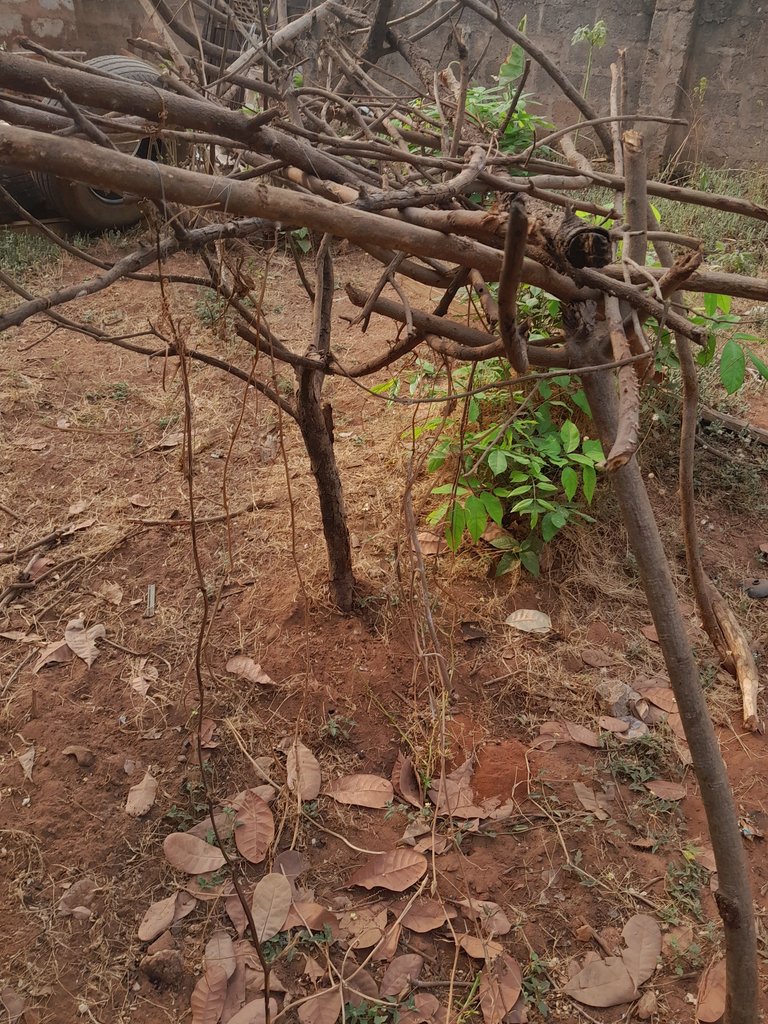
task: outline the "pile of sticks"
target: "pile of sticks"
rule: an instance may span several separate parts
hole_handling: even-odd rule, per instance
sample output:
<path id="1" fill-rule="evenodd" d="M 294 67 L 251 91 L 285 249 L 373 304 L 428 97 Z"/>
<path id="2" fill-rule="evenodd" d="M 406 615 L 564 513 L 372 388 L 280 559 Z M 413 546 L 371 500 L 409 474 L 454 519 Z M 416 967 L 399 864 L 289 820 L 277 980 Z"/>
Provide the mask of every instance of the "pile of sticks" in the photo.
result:
<path id="1" fill-rule="evenodd" d="M 732 807 L 723 809 L 723 774 L 664 554 L 634 455 L 638 444 L 640 398 L 662 327 L 674 336 L 682 369 L 684 409 L 681 448 L 682 520 L 691 578 L 705 629 L 742 686 L 746 727 L 758 729 L 757 670 L 739 625 L 705 574 L 698 552 L 692 480 L 693 448 L 698 414 L 694 348 L 705 343 L 705 330 L 690 321 L 685 295 L 708 292 L 766 302 L 768 281 L 707 269 L 699 240 L 663 230 L 648 205 L 653 196 L 768 221 L 768 209 L 743 200 L 647 179 L 641 129 L 654 113 L 622 111 L 622 63 L 614 65 L 610 110 L 599 114 L 536 45 L 483 0 L 461 0 L 416 33 L 388 0 L 369 11 L 328 0 L 290 23 L 280 2 L 271 22 L 257 3 L 259 25 L 244 25 L 226 0 L 193 0 L 197 10 L 222 24 L 224 45 L 207 42 L 159 0 L 145 0 L 159 43 L 138 38 L 129 42 L 157 66 L 157 81 L 148 85 L 120 79 L 23 40 L 36 57 L 0 52 L 0 163 L 140 198 L 154 239 L 112 265 L 80 251 L 22 210 L 16 210 L 60 244 L 95 267 L 94 277 L 38 297 L 4 274 L 0 276 L 21 301 L 0 318 L 0 331 L 43 313 L 58 326 L 140 353 L 200 360 L 250 383 L 295 420 L 303 436 L 319 491 L 333 598 L 344 611 L 352 608 L 354 580 L 341 483 L 334 458 L 332 416 L 322 400 L 323 381 L 331 374 L 364 379 L 422 345 L 449 362 L 506 358 L 518 382 L 563 369 L 581 374 L 639 565 L 689 742 L 710 819 L 730 822 L 714 840 L 718 860 L 732 994 L 754 989 L 751 919 L 743 862 L 727 864 L 728 849 L 740 841 Z M 194 347 L 174 330 L 150 326 L 138 335 L 115 336 L 69 318 L 59 309 L 72 299 L 103 290 L 122 278 L 181 281 L 216 290 L 237 317 L 237 333 L 253 347 L 252 365 L 240 366 Z M 526 52 L 526 67 L 506 117 L 513 118 L 530 61 L 537 61 L 573 104 L 575 123 L 537 139 L 521 153 L 502 152 L 497 134 L 474 118 L 466 105 L 473 65 L 461 34 L 461 17 L 467 11 Z M 277 231 L 300 228 L 314 233 L 315 271 L 308 275 L 289 231 L 297 272 L 314 307 L 312 336 L 302 344 L 274 333 L 263 311 L 264 294 L 245 273 L 246 257 Z M 340 356 L 333 339 L 334 239 L 344 239 L 382 264 L 381 276 L 373 290 L 347 286 L 361 324 L 377 313 L 397 326 L 393 342 L 380 351 Z M 518 290 L 528 283 L 562 300 L 562 330 L 533 343 L 518 313 Z M 294 397 L 279 394 L 258 368 L 259 352 L 292 368 L 298 381 Z M 483 326 L 471 327 L 450 316 L 458 292 L 475 294 Z M 151 139 L 162 161 L 122 153 L 115 139 L 126 133 Z M 408 278 L 441 291 L 434 309 L 416 309 L 404 285 Z M 178 275 L 165 262 L 180 250 L 198 255 L 198 273 Z M 450 28 L 448 66 L 435 68 L 433 34 Z M 598 186 L 610 191 L 612 203 L 600 205 L 583 193 Z M 407 79 L 395 74 L 386 58 L 394 53 L 408 68 Z M 646 254 L 652 245 L 658 266 L 647 266 Z"/>

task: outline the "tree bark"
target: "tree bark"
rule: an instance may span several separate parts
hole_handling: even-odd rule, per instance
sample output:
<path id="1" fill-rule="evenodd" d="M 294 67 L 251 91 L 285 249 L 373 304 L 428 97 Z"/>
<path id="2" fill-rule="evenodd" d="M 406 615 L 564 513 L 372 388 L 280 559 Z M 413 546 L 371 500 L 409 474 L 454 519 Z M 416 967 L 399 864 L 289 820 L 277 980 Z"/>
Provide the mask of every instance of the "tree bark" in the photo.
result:
<path id="1" fill-rule="evenodd" d="M 758 980 L 755 926 L 747 860 L 738 823 L 737 811 L 685 628 L 661 538 L 636 459 L 610 474 L 623 516 L 629 542 L 637 560 L 641 578 L 680 713 L 708 823 L 718 873 L 719 889 L 715 896 L 724 928 L 727 972 L 725 1024 L 755 1024 L 758 1019 Z M 609 449 L 615 439 L 617 426 L 617 401 L 613 377 L 608 371 L 583 375 L 583 384 L 602 444 Z M 599 353 L 571 338 L 569 344 L 574 366 L 599 362 Z"/>

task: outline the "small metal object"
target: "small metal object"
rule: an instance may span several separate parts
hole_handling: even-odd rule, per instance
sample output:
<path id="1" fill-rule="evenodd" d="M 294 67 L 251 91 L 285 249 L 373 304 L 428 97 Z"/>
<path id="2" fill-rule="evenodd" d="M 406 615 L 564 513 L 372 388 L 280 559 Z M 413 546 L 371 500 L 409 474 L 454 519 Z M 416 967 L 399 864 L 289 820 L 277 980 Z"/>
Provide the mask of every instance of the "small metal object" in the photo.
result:
<path id="1" fill-rule="evenodd" d="M 147 595 L 145 617 L 149 618 L 154 616 L 156 607 L 156 584 L 149 584 L 147 590 Z"/>

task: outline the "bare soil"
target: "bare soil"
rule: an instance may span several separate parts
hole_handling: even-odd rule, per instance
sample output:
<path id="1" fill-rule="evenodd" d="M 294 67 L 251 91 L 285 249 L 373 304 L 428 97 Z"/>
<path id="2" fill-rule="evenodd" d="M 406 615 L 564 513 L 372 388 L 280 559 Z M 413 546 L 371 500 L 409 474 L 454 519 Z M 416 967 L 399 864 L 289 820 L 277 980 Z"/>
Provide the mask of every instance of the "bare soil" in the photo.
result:
<path id="1" fill-rule="evenodd" d="M 191 366 L 199 556 L 215 612 L 204 659 L 205 715 L 216 727 L 204 772 L 217 802 L 262 782 L 257 765 L 282 786 L 273 807 L 279 829 L 273 850 L 300 849 L 310 864 L 300 884 L 339 912 L 399 898 L 348 886 L 349 877 L 371 852 L 393 849 L 415 812 L 397 800 L 390 812 L 347 807 L 321 796 L 302 817 L 286 787 L 281 738 L 297 733 L 316 754 L 326 779 L 357 771 L 389 777 L 399 749 L 433 779 L 473 756 L 475 795 L 517 801 L 513 815 L 500 823 L 440 820 L 447 850 L 431 858 L 427 891 L 448 902 L 471 896 L 498 902 L 513 925 L 499 940 L 522 966 L 528 995 L 545 1001 L 550 1021 L 624 1020 L 628 1008 L 582 1009 L 559 990 L 588 955 L 620 948 L 623 923 L 634 913 L 655 914 L 668 938 L 657 971 L 644 987 L 657 993 L 656 1021 L 689 1022 L 701 973 L 720 950 L 710 871 L 690 867 L 709 842 L 694 776 L 679 763 L 669 730 L 660 724 L 639 748 L 611 738 L 606 750 L 563 742 L 548 750 L 532 747 L 543 721 L 565 719 L 594 729 L 603 709 L 595 688 L 602 680 L 666 679 L 658 647 L 640 631 L 650 618 L 608 493 L 599 499 L 596 525 L 558 538 L 540 579 L 493 576 L 492 550 L 483 546 L 427 560 L 440 643 L 452 671 L 452 690 L 441 692 L 420 646 L 424 636 L 401 511 L 410 411 L 391 407 L 345 379 L 328 381 L 361 596 L 358 614 L 342 618 L 328 602 L 317 497 L 297 431 L 267 402 L 217 370 Z M 0 386 L 0 557 L 73 523 L 82 528 L 0 567 L 0 592 L 38 555 L 51 559 L 50 574 L 18 591 L 0 613 L 0 893 L 0 982 L 24 996 L 27 1021 L 153 1024 L 186 1020 L 206 941 L 218 927 L 234 933 L 221 898 L 206 898 L 170 931 L 180 956 L 172 976 L 152 979 L 138 967 L 147 950 L 136 930 L 148 906 L 190 883 L 162 857 L 163 837 L 205 819 L 206 809 L 192 742 L 199 711 L 193 656 L 203 608 L 190 543 L 188 487 L 180 463 L 183 397 L 178 367 L 57 330 L 41 318 L 3 338 Z M 742 732 L 735 683 L 717 669 L 689 602 L 676 518 L 674 470 L 650 479 L 746 831 L 768 828 L 768 762 L 765 736 Z M 765 658 L 767 605 L 744 597 L 743 582 L 767 572 L 757 550 L 768 538 L 762 518 L 745 515 L 726 494 L 710 493 L 700 507 L 706 562 Z M 422 990 L 461 1011 L 481 963 L 455 951 L 449 928 L 424 934 L 403 930 L 398 951 L 423 954 Z M 72 315 L 127 334 L 163 317 L 156 286 L 124 281 L 106 293 L 72 303 Z M 208 324 L 193 286 L 170 285 L 170 312 L 191 343 L 247 365 L 246 348 L 226 325 Z M 270 267 L 268 320 L 279 335 L 305 337 L 312 311 L 281 256 Z M 106 628 L 97 659 L 34 667 L 40 651 L 77 618 Z M 747 839 L 765 964 L 765 910 L 768 874 L 764 839 Z M 512 631 L 503 620 L 517 608 L 539 608 L 552 616 L 554 631 L 541 639 Z M 160 784 L 153 808 L 142 818 L 125 814 L 126 796 L 149 768 Z M 254 658 L 277 684 L 270 688 L 251 685 L 225 671 L 228 659 L 239 652 Z M 337 319 L 351 349 L 373 351 L 392 339 L 389 325 L 374 320 L 366 336 Z M 646 773 L 686 785 L 682 802 L 658 801 L 636 781 Z M 95 883 L 84 914 L 62 915 L 61 897 L 83 878 Z M 575 797 L 576 780 L 606 794 L 610 817 L 598 821 Z M 312 987 L 286 955 L 276 961 L 276 974 L 297 997 Z M 432 480 L 420 479 L 415 494 L 420 523 L 430 509 Z M 339 272 L 365 283 L 372 271 L 341 255 Z M 86 274 L 68 258 L 57 272 L 65 282 Z M 146 693 L 136 685 L 142 665 L 157 670 Z M 82 766 L 65 748 L 86 747 L 93 761 Z M 334 306 L 338 316 L 354 312 L 340 290 Z M 30 781 L 18 757 L 35 747 Z M 611 663 L 600 669 L 584 663 L 597 650 Z M 261 877 L 265 867 L 246 867 L 246 885 Z M 156 587 L 156 610 L 147 616 L 147 588 Z M 276 385 L 288 393 L 293 381 L 278 369 Z M 204 519 L 238 512 L 228 525 Z M 189 272 L 192 264 L 179 258 L 172 269 Z M 531 1001 L 528 1020 L 545 1019 Z M 469 621 L 481 638 L 466 639 Z"/>

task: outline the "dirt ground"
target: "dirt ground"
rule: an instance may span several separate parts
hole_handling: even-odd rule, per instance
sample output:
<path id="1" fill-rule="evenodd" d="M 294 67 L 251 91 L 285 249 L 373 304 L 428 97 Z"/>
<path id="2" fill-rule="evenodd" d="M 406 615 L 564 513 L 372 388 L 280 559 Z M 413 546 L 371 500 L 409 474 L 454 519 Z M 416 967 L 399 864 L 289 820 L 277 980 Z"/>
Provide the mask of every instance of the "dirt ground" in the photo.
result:
<path id="1" fill-rule="evenodd" d="M 492 550 L 483 546 L 427 560 L 438 636 L 451 673 L 451 690 L 440 690 L 428 656 L 402 514 L 409 416 L 343 379 L 328 382 L 361 596 L 359 612 L 344 618 L 328 602 L 319 512 L 313 481 L 297 432 L 240 382 L 210 368 L 191 366 L 199 556 L 214 614 L 202 663 L 208 739 L 204 774 L 217 804 L 271 779 L 277 832 L 265 865 L 244 865 L 246 890 L 289 848 L 304 854 L 301 897 L 324 904 L 342 920 L 340 940 L 328 953 L 362 963 L 370 947 L 350 951 L 350 921 L 371 906 L 395 923 L 399 900 L 414 896 L 349 885 L 351 876 L 375 852 L 393 850 L 408 826 L 434 822 L 398 796 L 386 810 L 348 806 L 321 795 L 302 810 L 286 785 L 285 739 L 297 735 L 318 759 L 325 782 L 355 772 L 390 778 L 399 750 L 432 780 L 472 759 L 474 797 L 512 803 L 502 818 L 438 819 L 422 894 L 458 911 L 451 923 L 424 932 L 402 927 L 397 953 L 418 953 L 424 961 L 416 994 L 432 994 L 453 1020 L 471 1021 L 480 961 L 457 949 L 453 933 L 480 928 L 462 898 L 498 903 L 510 927 L 489 930 L 522 968 L 529 1021 L 638 1020 L 638 999 L 607 1009 L 581 1007 L 562 988 L 588 959 L 620 951 L 624 924 L 635 913 L 655 917 L 665 938 L 657 969 L 641 988 L 654 1021 L 690 1022 L 701 975 L 721 952 L 709 840 L 695 778 L 678 757 L 673 728 L 659 709 L 648 737 L 632 745 L 604 731 L 599 749 L 573 741 L 536 745 L 542 723 L 554 720 L 595 730 L 606 709 L 597 687 L 619 680 L 637 689 L 668 686 L 658 645 L 641 630 L 651 622 L 609 493 L 600 495 L 596 525 L 559 537 L 540 579 L 493 576 Z M 0 988 L 11 987 L 24 999 L 25 1021 L 154 1024 L 187 1020 L 207 941 L 217 930 L 238 936 L 226 909 L 227 881 L 202 887 L 163 858 L 163 839 L 206 819 L 206 807 L 194 742 L 199 712 L 194 652 L 203 608 L 190 542 L 188 486 L 180 463 L 183 398 L 178 367 L 59 331 L 40 318 L 3 337 L 0 385 L 0 592 L 34 559 L 33 579 L 0 609 Z M 655 467 L 648 486 L 658 510 L 744 826 L 759 918 L 763 980 L 768 983 L 766 931 L 768 772 L 766 737 L 740 729 L 738 689 L 716 666 L 690 603 L 675 513 L 675 469 Z M 748 515 L 727 493 L 710 489 L 699 507 L 707 565 L 765 659 L 767 604 L 744 597 L 743 582 L 767 574 L 758 548 L 768 540 L 763 514 Z M 73 302 L 72 315 L 113 332 L 130 332 L 162 317 L 156 286 L 124 281 L 106 293 Z M 170 285 L 168 303 L 179 328 L 195 345 L 244 362 L 245 344 L 208 317 L 194 286 Z M 148 950 L 136 932 L 149 905 L 189 886 L 196 892 L 194 910 L 169 929 L 166 972 L 139 967 Z M 286 258 L 272 264 L 266 309 L 272 328 L 286 337 L 305 337 L 312 311 Z M 105 630 L 90 668 L 80 657 L 35 668 L 40 654 L 77 618 Z M 307 948 L 273 940 L 276 976 L 295 999 L 314 990 L 301 965 Z M 549 612 L 554 629 L 543 638 L 516 632 L 503 621 L 525 607 Z M 391 338 L 388 325 L 375 321 L 365 338 L 339 318 L 344 345 L 372 352 Z M 153 804 L 141 818 L 125 813 L 127 794 L 150 770 L 158 785 Z M 275 683 L 262 687 L 227 672 L 227 661 L 239 653 L 254 659 Z M 643 786 L 655 778 L 684 785 L 684 799 L 658 799 Z M 338 274 L 365 283 L 372 271 L 341 255 Z M 423 526 L 434 480 L 418 480 L 416 514 Z M 85 272 L 69 257 L 55 273 L 65 283 Z M 599 807 L 580 803 L 574 782 L 599 795 Z M 58 530 L 52 541 L 11 559 L 5 556 Z M 353 312 L 341 289 L 333 306 L 338 316 Z M 367 967 L 378 983 L 388 962 L 374 958 Z M 287 394 L 293 383 L 282 369 L 276 385 Z M 154 614 L 146 614 L 150 587 L 157 593 Z"/>

